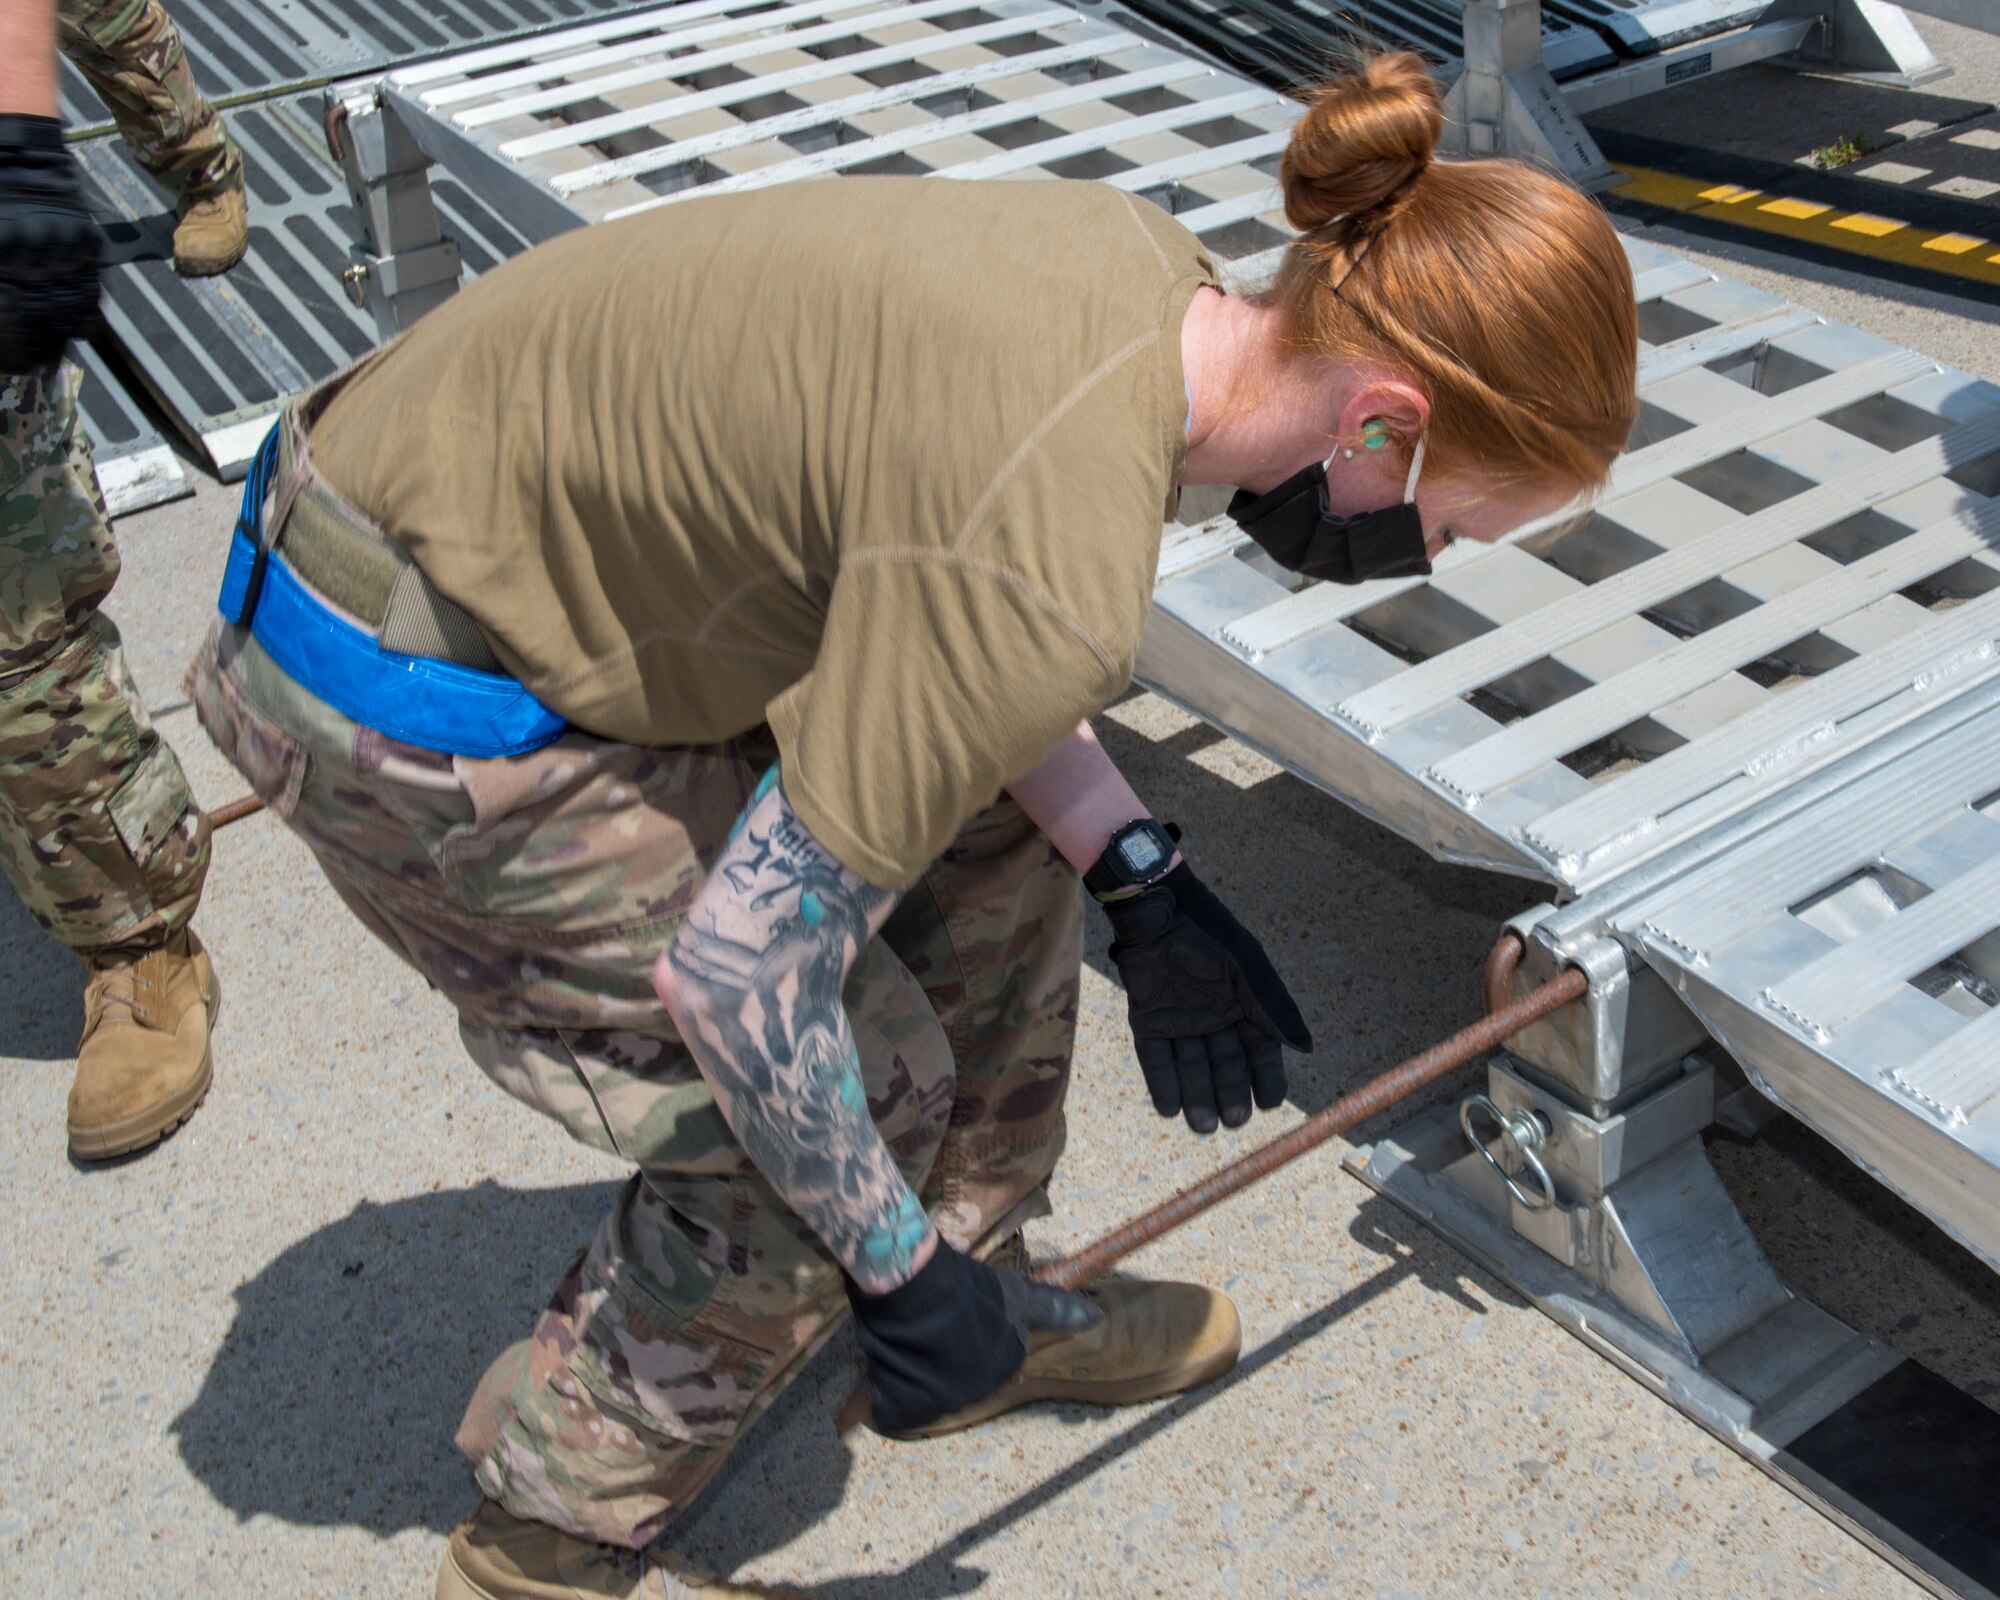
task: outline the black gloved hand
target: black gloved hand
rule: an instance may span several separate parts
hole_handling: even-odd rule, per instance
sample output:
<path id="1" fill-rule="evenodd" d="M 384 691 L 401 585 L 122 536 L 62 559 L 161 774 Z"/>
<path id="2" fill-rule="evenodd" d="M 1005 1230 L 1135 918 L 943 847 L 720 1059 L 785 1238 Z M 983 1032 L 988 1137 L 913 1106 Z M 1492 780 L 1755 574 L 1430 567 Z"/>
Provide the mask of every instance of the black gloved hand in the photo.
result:
<path id="1" fill-rule="evenodd" d="M 1259 943 L 1183 863 L 1140 893 L 1104 905 L 1116 938 L 1109 950 L 1124 983 L 1137 1055 L 1157 1110 L 1165 1117 L 1182 1113 L 1195 1133 L 1211 1133 L 1219 1121 L 1234 1128 L 1249 1121 L 1252 1099 L 1261 1110 L 1281 1104 L 1287 1089 L 1281 1044 L 1306 1052 L 1313 1043 L 1297 1007 Z"/>
<path id="2" fill-rule="evenodd" d="M 1025 1358 L 1029 1332 L 1077 1332 L 1097 1324 L 1104 1313 L 1084 1295 L 1032 1282 L 1011 1269 L 994 1267 L 960 1254 L 940 1239 L 930 1260 L 910 1281 L 885 1295 L 869 1295 L 846 1283 L 876 1402 L 870 1424 L 878 1433 L 897 1434 L 912 1431 L 986 1398 L 1013 1377 Z"/>
<path id="3" fill-rule="evenodd" d="M 80 170 L 63 140 L 60 123 L 53 118 L 0 114 L 0 372 L 25 374 L 58 361 L 70 339 L 86 337 L 96 329 L 101 232 L 83 195 Z"/>

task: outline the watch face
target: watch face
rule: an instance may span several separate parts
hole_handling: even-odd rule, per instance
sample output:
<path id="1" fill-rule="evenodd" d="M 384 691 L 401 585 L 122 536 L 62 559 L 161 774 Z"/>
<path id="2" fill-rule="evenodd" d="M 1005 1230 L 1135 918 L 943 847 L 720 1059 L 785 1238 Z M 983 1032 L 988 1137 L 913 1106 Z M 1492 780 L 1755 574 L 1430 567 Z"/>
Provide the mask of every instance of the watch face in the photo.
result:
<path id="1" fill-rule="evenodd" d="M 1127 870 L 1136 876 L 1143 877 L 1155 871 L 1167 859 L 1158 839 L 1151 831 L 1135 830 L 1121 838 L 1117 843 L 1119 858 Z"/>

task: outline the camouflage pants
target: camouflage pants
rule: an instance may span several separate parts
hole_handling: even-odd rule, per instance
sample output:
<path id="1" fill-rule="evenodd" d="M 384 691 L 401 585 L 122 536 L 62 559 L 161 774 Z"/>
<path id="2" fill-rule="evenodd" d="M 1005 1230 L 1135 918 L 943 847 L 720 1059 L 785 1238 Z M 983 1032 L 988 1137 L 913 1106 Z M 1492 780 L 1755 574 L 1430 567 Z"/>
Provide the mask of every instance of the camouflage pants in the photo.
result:
<path id="1" fill-rule="evenodd" d="M 641 749 L 573 733 L 530 755 L 491 761 L 437 756 L 357 726 L 296 686 L 241 629 L 219 628 L 189 678 L 204 725 L 271 808 L 308 842 L 336 891 L 368 926 L 456 1004 L 468 1052 L 499 1085 L 588 1144 L 631 1161 L 637 1172 L 527 1339 L 502 1355 L 483 1378 L 457 1435 L 484 1491 L 516 1513 L 614 1544 L 643 1546 L 720 1465 L 729 1448 L 847 1311 L 835 1261 L 749 1164 L 651 988 L 650 972 L 772 754 L 757 738 L 709 748 Z M 846 994 L 871 1115 L 947 1238 L 968 1247 L 1037 1195 L 1060 1154 L 1081 955 L 1076 877 L 1020 810 L 1005 801 L 971 821 L 857 961 Z"/>
<path id="2" fill-rule="evenodd" d="M 203 196 L 241 182 L 241 158 L 220 117 L 196 83 L 178 28 L 158 0 L 58 0 L 61 49 L 108 106 L 123 136 L 143 167 L 176 195 Z"/>
<path id="3" fill-rule="evenodd" d="M 208 862 L 210 825 L 194 804 L 175 754 L 154 732 L 125 665 L 117 628 L 99 609 L 121 569 L 76 408 L 82 370 L 66 362 L 36 374 L 0 376 L 0 867 L 39 924 L 75 949 L 147 948 L 185 924 L 196 906 Z"/>

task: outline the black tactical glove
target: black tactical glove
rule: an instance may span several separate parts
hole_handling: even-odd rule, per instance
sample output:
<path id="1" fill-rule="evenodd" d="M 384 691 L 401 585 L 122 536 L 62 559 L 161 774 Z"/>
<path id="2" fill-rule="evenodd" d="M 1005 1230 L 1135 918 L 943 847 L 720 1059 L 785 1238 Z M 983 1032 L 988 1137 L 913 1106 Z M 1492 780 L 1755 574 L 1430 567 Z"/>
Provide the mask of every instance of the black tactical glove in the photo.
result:
<path id="1" fill-rule="evenodd" d="M 101 233 L 82 192 L 81 174 L 55 119 L 0 113 L 0 372 L 22 373 L 40 370 L 58 360 L 71 339 L 86 337 L 96 328 Z"/>
<path id="2" fill-rule="evenodd" d="M 1266 1110 L 1283 1102 L 1287 1088 L 1281 1044 L 1307 1052 L 1313 1043 L 1296 1005 L 1260 944 L 1183 863 L 1138 894 L 1104 904 L 1116 937 L 1109 950 L 1124 983 L 1137 1055 L 1156 1108 L 1164 1117 L 1182 1113 L 1195 1133 L 1211 1133 L 1219 1121 L 1234 1128 L 1250 1120 L 1252 1102 Z"/>
<path id="3" fill-rule="evenodd" d="M 910 1281 L 884 1295 L 867 1295 L 848 1280 L 847 1289 L 875 1400 L 870 1426 L 885 1434 L 908 1433 L 988 1397 L 1020 1370 L 1030 1332 L 1077 1332 L 1097 1324 L 1104 1313 L 1084 1295 L 1032 1282 L 1011 1269 L 994 1267 L 960 1254 L 940 1239 L 930 1260 Z"/>

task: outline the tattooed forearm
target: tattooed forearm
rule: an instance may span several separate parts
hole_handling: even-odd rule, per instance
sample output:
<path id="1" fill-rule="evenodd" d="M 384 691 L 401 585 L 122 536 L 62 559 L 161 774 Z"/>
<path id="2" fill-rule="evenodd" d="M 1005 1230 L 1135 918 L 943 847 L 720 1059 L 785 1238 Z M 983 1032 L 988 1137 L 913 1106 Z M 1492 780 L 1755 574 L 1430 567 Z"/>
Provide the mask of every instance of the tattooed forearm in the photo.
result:
<path id="1" fill-rule="evenodd" d="M 661 964 L 660 991 L 733 1132 L 778 1194 L 813 1228 L 864 1291 L 883 1292 L 905 1281 L 931 1249 L 932 1227 L 879 1136 L 868 1110 L 855 1040 L 840 996 L 850 967 L 887 916 L 897 897 L 858 878 L 822 848 L 785 801 L 774 767 L 750 803 Z"/>

